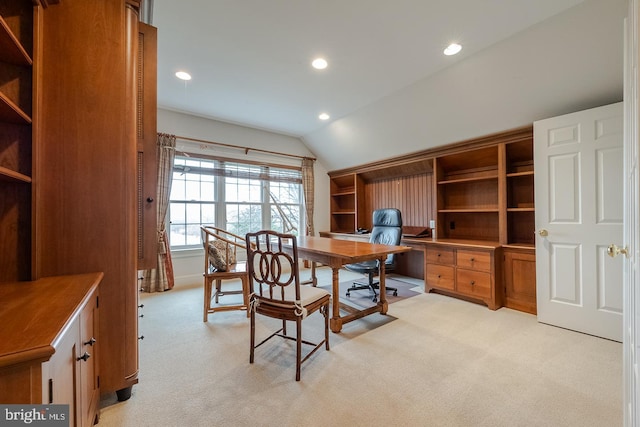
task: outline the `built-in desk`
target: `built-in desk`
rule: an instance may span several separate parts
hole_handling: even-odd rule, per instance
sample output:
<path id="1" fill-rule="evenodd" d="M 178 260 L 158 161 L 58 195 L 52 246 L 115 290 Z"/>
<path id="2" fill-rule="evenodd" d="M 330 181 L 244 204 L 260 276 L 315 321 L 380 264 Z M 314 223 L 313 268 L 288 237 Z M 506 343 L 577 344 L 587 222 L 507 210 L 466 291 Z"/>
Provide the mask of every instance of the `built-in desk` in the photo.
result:
<path id="1" fill-rule="evenodd" d="M 497 242 L 473 240 L 442 239 L 403 237 L 400 245 L 412 247 L 410 252 L 399 254 L 395 272 L 405 276 L 424 279 L 425 292 L 435 292 L 487 305 L 490 309 L 495 310 L 503 306 L 504 298 L 502 274 L 502 246 Z M 368 241 L 369 234 L 320 232 L 321 236 L 339 239 Z"/>

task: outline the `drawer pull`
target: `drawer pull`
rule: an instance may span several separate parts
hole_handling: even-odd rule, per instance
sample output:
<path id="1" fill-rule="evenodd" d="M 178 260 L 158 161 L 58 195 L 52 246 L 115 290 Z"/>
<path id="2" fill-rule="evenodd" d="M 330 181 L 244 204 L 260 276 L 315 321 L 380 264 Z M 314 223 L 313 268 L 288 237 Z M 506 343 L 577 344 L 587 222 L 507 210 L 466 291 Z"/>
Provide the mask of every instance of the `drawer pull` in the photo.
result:
<path id="1" fill-rule="evenodd" d="M 439 275 L 438 273 L 437 278 L 439 278 L 440 280 L 441 276 L 440 273 Z"/>
<path id="2" fill-rule="evenodd" d="M 438 252 L 437 257 L 440 257 L 442 255 L 439 253 Z"/>
<path id="3" fill-rule="evenodd" d="M 86 362 L 91 356 L 88 352 L 84 352 L 83 356 L 77 357 L 77 361 L 78 361 L 82 360 Z"/>
<path id="4" fill-rule="evenodd" d="M 474 262 L 476 260 L 473 258 L 474 257 L 470 258 L 470 262 Z"/>
<path id="5" fill-rule="evenodd" d="M 96 340 L 94 337 L 91 337 L 89 341 L 82 343 L 85 345 L 93 346 L 95 344 Z"/>
<path id="6" fill-rule="evenodd" d="M 475 281 L 473 279 L 470 283 L 471 285 L 475 285 Z"/>

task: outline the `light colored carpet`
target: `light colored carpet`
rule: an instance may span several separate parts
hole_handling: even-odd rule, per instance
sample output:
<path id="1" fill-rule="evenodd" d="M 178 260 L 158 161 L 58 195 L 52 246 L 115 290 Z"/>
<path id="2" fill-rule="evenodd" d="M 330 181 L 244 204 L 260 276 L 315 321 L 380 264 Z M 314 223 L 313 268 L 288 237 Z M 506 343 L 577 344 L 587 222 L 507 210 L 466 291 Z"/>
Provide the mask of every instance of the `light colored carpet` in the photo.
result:
<path id="1" fill-rule="evenodd" d="M 193 285 L 158 294 L 143 294 L 144 314 L 139 327 L 145 338 L 140 344 L 140 383 L 134 387 L 131 400 L 117 403 L 113 397 L 103 399 L 100 426 L 511 426 L 622 426 L 622 344 L 537 323 L 535 316 L 504 308 L 493 312 L 486 307 L 435 294 L 422 294 L 390 304 L 388 316 L 377 314 L 346 324 L 340 334 L 331 334 L 331 351 L 320 350 L 302 366 L 301 382 L 295 382 L 294 344 L 277 338 L 257 350 L 255 364 L 249 365 L 249 323 L 243 311 L 210 314 L 209 323 L 202 323 L 202 287 Z M 304 322 L 305 336 L 313 339 L 321 335 L 322 317 L 316 313 Z M 266 334 L 273 321 L 259 319 L 258 334 Z M 319 276 L 330 281 L 330 271 L 322 268 Z M 341 280 L 350 279 L 347 271 L 340 273 Z"/>

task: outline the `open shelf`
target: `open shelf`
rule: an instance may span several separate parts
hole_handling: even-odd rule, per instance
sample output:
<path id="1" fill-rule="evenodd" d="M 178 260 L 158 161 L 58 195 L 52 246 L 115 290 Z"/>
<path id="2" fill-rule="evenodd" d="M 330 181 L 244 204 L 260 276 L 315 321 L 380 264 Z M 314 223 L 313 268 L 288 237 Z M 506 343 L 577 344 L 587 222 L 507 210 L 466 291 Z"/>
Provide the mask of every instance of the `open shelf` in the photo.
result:
<path id="1" fill-rule="evenodd" d="M 532 170 L 528 171 L 518 172 L 509 173 L 506 175 L 508 179 L 509 178 L 519 177 L 526 176 L 532 176 L 534 175 L 534 171 Z"/>
<path id="2" fill-rule="evenodd" d="M 437 239 L 455 239 L 466 240 L 489 241 L 495 242 L 499 241 L 499 212 L 497 208 L 493 210 L 438 210 Z"/>
<path id="3" fill-rule="evenodd" d="M 439 209 L 438 212 L 441 213 L 495 213 L 499 212 L 499 210 L 496 206 L 496 208 L 482 208 L 478 209 L 474 208 L 449 209 Z"/>
<path id="4" fill-rule="evenodd" d="M 0 15 L 0 61 L 19 65 L 28 66 L 32 66 L 32 60 L 27 52 L 8 26 L 5 20 Z"/>
<path id="5" fill-rule="evenodd" d="M 28 125 L 32 123 L 31 117 L 25 113 L 12 101 L 2 93 L 0 91 L 0 122 L 3 122 L 19 124 L 26 124 Z"/>
<path id="6" fill-rule="evenodd" d="M 0 180 L 5 181 L 18 182 L 31 183 L 32 181 L 31 177 L 25 175 L 3 167 L 0 167 Z"/>
<path id="7" fill-rule="evenodd" d="M 352 189 L 348 190 L 344 190 L 333 193 L 332 194 L 331 196 L 333 197 L 344 196 L 353 196 L 355 193 L 356 192 Z"/>
<path id="8" fill-rule="evenodd" d="M 454 179 L 450 179 L 444 180 L 438 182 L 439 185 L 454 184 L 465 183 L 469 183 L 473 182 L 497 180 L 499 175 L 491 173 L 491 174 L 484 176 L 477 176 Z"/>

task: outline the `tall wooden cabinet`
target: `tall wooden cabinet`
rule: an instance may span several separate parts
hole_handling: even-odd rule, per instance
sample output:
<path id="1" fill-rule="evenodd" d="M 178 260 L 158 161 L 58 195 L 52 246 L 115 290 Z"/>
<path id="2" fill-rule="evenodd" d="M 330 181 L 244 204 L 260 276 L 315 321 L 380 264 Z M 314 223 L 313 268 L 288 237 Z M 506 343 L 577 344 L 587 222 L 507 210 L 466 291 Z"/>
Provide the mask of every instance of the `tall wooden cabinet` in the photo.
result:
<path id="1" fill-rule="evenodd" d="M 142 260 L 154 256 L 156 245 L 137 241 L 142 236 L 155 235 L 155 191 L 149 195 L 155 183 L 145 177 L 156 175 L 155 148 L 149 141 L 155 140 L 155 32 L 139 24 L 140 1 L 132 0 L 8 0 L 0 2 L 0 282 L 31 281 L 53 276 L 101 272 L 99 332 L 101 336 L 100 389 L 102 393 L 118 392 L 120 400 L 130 397 L 131 388 L 138 380 L 138 300 L 137 269 Z M 147 74 L 140 76 L 142 60 Z"/>
<path id="2" fill-rule="evenodd" d="M 39 26 L 42 48 L 37 59 L 42 63 L 38 78 L 39 110 L 35 142 L 38 152 L 35 162 L 37 181 L 35 197 L 35 261 L 37 277 L 95 271 L 104 271 L 104 279 L 101 284 L 101 307 L 100 328 L 103 349 L 107 349 L 101 361 L 101 388 L 103 393 L 117 391 L 121 400 L 128 398 L 132 387 L 138 380 L 137 281 L 138 243 L 138 104 L 139 2 L 131 0 L 106 0 L 98 2 L 79 0 L 67 0 L 43 12 Z M 156 88 L 147 88 L 153 96 Z M 146 133 L 156 133 L 151 129 L 145 129 Z M 155 111 L 144 111 L 155 116 Z"/>

